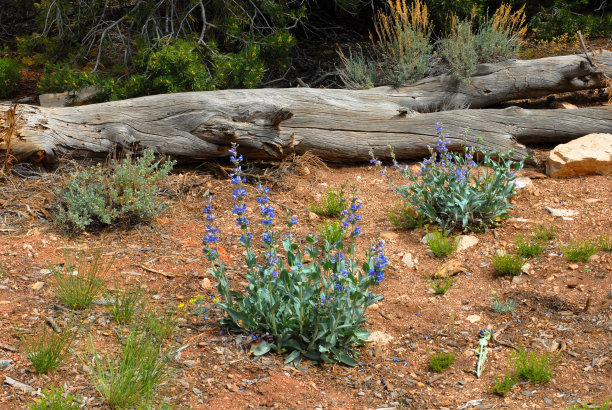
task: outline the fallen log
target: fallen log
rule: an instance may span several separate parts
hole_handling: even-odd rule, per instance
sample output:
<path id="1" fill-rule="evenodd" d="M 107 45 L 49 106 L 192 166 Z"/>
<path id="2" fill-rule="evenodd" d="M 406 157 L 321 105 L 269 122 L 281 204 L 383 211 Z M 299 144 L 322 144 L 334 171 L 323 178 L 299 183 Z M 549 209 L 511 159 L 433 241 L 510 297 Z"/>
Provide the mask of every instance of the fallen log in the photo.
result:
<path id="1" fill-rule="evenodd" d="M 584 56 L 565 56 L 527 61 L 513 61 L 479 66 L 470 82 L 461 82 L 448 76 L 426 79 L 412 86 L 399 88 L 379 87 L 368 91 L 303 88 L 281 89 L 230 90 L 159 95 L 80 107 L 46 108 L 27 105 L 17 105 L 12 133 L 5 132 L 0 147 L 19 161 L 41 161 L 50 166 L 67 153 L 76 158 L 103 157 L 116 148 L 128 150 L 150 148 L 181 160 L 196 161 L 224 157 L 231 142 L 238 142 L 245 153 L 254 158 L 280 158 L 289 154 L 310 151 L 328 161 L 361 161 L 369 159 L 369 150 L 384 158 L 389 144 L 394 146 L 398 157 L 403 159 L 420 157 L 428 153 L 427 145 L 434 145 L 437 138 L 435 123 L 439 122 L 451 136 L 451 148 L 469 145 L 504 152 L 513 150 L 516 158 L 531 154 L 522 144 L 537 142 L 562 143 L 592 132 L 612 133 L 612 107 L 565 110 L 528 110 L 517 108 L 424 112 L 443 105 L 458 106 L 483 106 L 508 99 L 601 86 L 599 74 L 591 72 Z M 597 57 L 599 66 L 612 68 L 612 53 L 604 52 Z M 9 105 L 0 106 L 0 125 L 7 129 Z M 455 87 L 450 87 L 448 81 L 455 81 Z"/>

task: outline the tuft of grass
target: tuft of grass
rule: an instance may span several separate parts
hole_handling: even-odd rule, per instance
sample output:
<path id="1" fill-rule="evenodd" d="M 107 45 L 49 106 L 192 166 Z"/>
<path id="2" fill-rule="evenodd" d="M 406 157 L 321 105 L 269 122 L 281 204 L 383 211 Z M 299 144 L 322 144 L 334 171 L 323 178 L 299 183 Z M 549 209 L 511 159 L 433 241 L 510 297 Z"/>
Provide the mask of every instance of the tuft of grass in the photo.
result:
<path id="1" fill-rule="evenodd" d="M 599 247 L 593 241 L 586 239 L 588 240 L 583 240 L 571 241 L 568 246 L 561 246 L 561 250 L 563 254 L 569 261 L 574 262 L 580 262 L 578 261 L 586 262 L 590 256 L 594 255 L 599 251 Z"/>
<path id="2" fill-rule="evenodd" d="M 126 290 L 116 289 L 113 293 L 107 294 L 106 298 L 112 302 L 107 307 L 108 311 L 116 322 L 120 324 L 129 324 L 137 311 L 144 305 L 143 296 L 143 290 L 136 286 L 129 286 Z"/>
<path id="3" fill-rule="evenodd" d="M 511 353 L 514 361 L 514 367 L 517 377 L 523 377 L 535 383 L 545 383 L 551 380 L 554 374 L 555 358 L 552 354 L 541 354 L 533 351 L 529 352 L 521 348 L 516 352 Z"/>
<path id="4" fill-rule="evenodd" d="M 51 387 L 51 388 L 43 391 L 41 399 L 33 403 L 28 404 L 28 408 L 32 410 L 79 410 L 81 407 L 74 396 L 60 388 Z"/>
<path id="5" fill-rule="evenodd" d="M 490 305 L 492 310 L 497 313 L 501 313 L 504 314 L 512 312 L 517 306 L 517 302 L 513 299 L 507 299 L 506 301 L 502 301 L 496 298 L 492 300 Z"/>
<path id="6" fill-rule="evenodd" d="M 102 250 L 98 249 L 90 258 L 84 252 L 80 252 L 73 256 L 71 262 L 67 263 L 62 267 L 59 266 L 51 267 L 51 271 L 55 281 L 54 291 L 56 295 L 65 305 L 74 310 L 81 310 L 90 307 L 96 297 L 100 294 L 104 287 L 104 278 L 111 268 L 114 261 L 105 261 L 102 256 Z"/>
<path id="7" fill-rule="evenodd" d="M 144 332 L 150 336 L 153 339 L 159 342 L 172 336 L 176 330 L 177 324 L 173 311 L 162 313 L 154 311 L 150 311 L 144 318 Z"/>
<path id="8" fill-rule="evenodd" d="M 430 356 L 429 367 L 436 372 L 441 372 L 450 367 L 455 360 L 456 356 L 449 352 L 441 352 L 431 355 Z"/>
<path id="9" fill-rule="evenodd" d="M 523 237 L 522 235 L 515 236 L 515 241 L 519 255 L 525 258 L 530 258 L 539 256 L 543 252 L 545 247 L 541 240 L 534 238 L 531 239 Z"/>
<path id="10" fill-rule="evenodd" d="M 554 227 L 555 226 L 551 224 L 547 229 L 543 224 L 537 224 L 534 229 L 533 238 L 537 240 L 544 241 L 550 241 L 556 237 L 556 232 Z"/>
<path id="11" fill-rule="evenodd" d="M 523 263 L 523 261 L 520 255 L 516 254 L 504 253 L 506 254 L 497 254 L 492 257 L 493 262 L 495 270 L 498 275 L 511 275 L 516 276 L 520 274 Z"/>
<path id="12" fill-rule="evenodd" d="M 600 235 L 599 238 L 599 245 L 602 251 L 612 252 L 612 240 L 611 240 L 609 235 L 607 233 L 604 237 L 604 235 Z"/>
<path id="13" fill-rule="evenodd" d="M 430 279 L 430 287 L 434 290 L 436 294 L 443 295 L 451 288 L 454 283 L 454 280 L 450 277 L 446 277 L 444 278 L 434 279 Z"/>
<path id="14" fill-rule="evenodd" d="M 312 203 L 309 205 L 312 212 L 320 216 L 331 217 L 338 217 L 346 208 L 346 203 L 347 201 L 345 189 L 345 184 L 336 189 L 328 189 L 326 195 L 322 196 L 320 204 Z"/>
<path id="15" fill-rule="evenodd" d="M 393 207 L 388 213 L 388 217 L 391 223 L 397 228 L 408 230 L 411 230 L 424 225 L 424 218 L 411 206 L 404 202 L 401 203 L 396 203 Z"/>
<path id="16" fill-rule="evenodd" d="M 443 258 L 450 254 L 454 252 L 457 246 L 457 241 L 455 237 L 450 234 L 446 235 L 438 231 L 435 231 L 427 235 L 430 235 L 427 242 L 432 252 L 439 258 Z"/>
<path id="17" fill-rule="evenodd" d="M 319 225 L 318 228 L 319 233 L 322 239 L 333 247 L 343 238 L 343 229 L 341 221 L 334 221 L 330 222 L 324 221 L 324 223 Z"/>
<path id="18" fill-rule="evenodd" d="M 120 351 L 116 357 L 101 357 L 92 346 L 93 362 L 91 373 L 94 386 L 106 401 L 111 408 L 129 408 L 143 405 L 147 409 L 158 387 L 168 377 L 169 372 L 160 347 L 159 343 L 151 339 L 145 334 L 132 330 L 127 337 Z"/>
<path id="19" fill-rule="evenodd" d="M 498 395 L 503 397 L 507 394 L 518 381 L 519 377 L 514 373 L 510 372 L 506 372 L 503 378 L 499 378 L 495 375 L 495 381 L 494 385 L 490 388 L 490 392 Z"/>
<path id="20" fill-rule="evenodd" d="M 73 328 L 65 327 L 61 332 L 55 332 L 44 326 L 32 335 L 27 336 L 20 335 L 26 353 L 26 357 L 31 363 L 37 374 L 45 374 L 57 369 L 68 353 L 70 347 L 78 334 L 79 326 Z"/>

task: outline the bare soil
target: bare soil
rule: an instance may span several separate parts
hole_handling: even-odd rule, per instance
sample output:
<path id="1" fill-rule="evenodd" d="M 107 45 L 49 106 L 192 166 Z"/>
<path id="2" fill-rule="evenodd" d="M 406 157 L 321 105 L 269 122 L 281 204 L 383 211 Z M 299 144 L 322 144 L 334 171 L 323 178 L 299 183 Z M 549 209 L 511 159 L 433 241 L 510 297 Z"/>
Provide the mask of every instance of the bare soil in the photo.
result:
<path id="1" fill-rule="evenodd" d="M 598 403 L 612 396 L 612 253 L 601 251 L 585 263 L 569 263 L 560 252 L 560 244 L 612 233 L 612 176 L 590 176 L 559 180 L 547 178 L 540 169 L 526 168 L 521 174 L 531 177 L 533 185 L 520 190 L 515 199 L 512 217 L 493 230 L 474 234 L 480 243 L 443 260 L 428 255 L 428 246 L 420 242 L 426 230 L 405 231 L 393 229 L 386 214 L 396 199 L 373 166 L 347 166 L 328 168 L 312 165 L 285 168 L 284 175 L 267 172 L 268 180 L 276 183 L 270 195 L 278 209 L 289 208 L 299 217 L 298 235 L 315 232 L 322 219 L 313 216 L 307 207 L 324 192 L 345 182 L 356 185 L 363 208 L 362 236 L 357 244 L 361 250 L 378 237 L 384 239 L 390 266 L 377 292 L 385 298 L 368 310 L 367 328 L 394 337 L 386 346 L 363 346 L 357 367 L 306 363 L 301 370 L 283 364 L 283 357 L 271 354 L 258 358 L 249 353 L 249 341 L 241 335 L 229 334 L 216 323 L 221 314 L 209 300 L 216 295 L 215 283 L 201 249 L 206 222 L 201 211 L 208 193 L 212 193 L 227 256 L 235 271 L 240 273 L 242 252 L 235 239 L 237 231 L 233 221 L 229 181 L 222 171 L 227 164 L 204 164 L 197 170 L 176 170 L 160 192 L 171 207 L 151 224 L 68 237 L 49 221 L 55 199 L 53 190 L 66 181 L 68 171 L 44 174 L 17 168 L 22 176 L 4 176 L 0 182 L 0 358 L 13 360 L 7 368 L 0 371 L 0 384 L 6 376 L 35 388 L 34 395 L 5 384 L 0 385 L 0 408 L 21 408 L 38 397 L 36 392 L 50 386 L 60 386 L 82 397 L 86 408 L 106 408 L 86 369 L 90 337 L 99 351 L 116 352 L 119 330 L 103 305 L 96 305 L 84 315 L 86 323 L 71 352 L 58 370 L 47 375 L 37 375 L 25 357 L 18 333 L 36 332 L 50 316 L 62 326 L 69 314 L 53 293 L 53 280 L 47 270 L 50 264 L 63 262 L 66 251 L 103 249 L 107 256 L 116 258 L 107 283 L 138 283 L 145 290 L 148 309 L 176 312 L 178 328 L 164 346 L 181 350 L 168 361 L 176 373 L 159 390 L 158 400 L 178 408 L 481 408 L 564 408 L 575 403 Z M 496 375 L 504 375 L 509 353 L 517 346 L 540 352 L 550 352 L 559 357 L 553 379 L 544 385 L 521 380 L 505 398 L 488 392 Z M 529 261 L 531 268 L 519 277 L 496 276 L 490 256 L 498 249 L 512 250 L 516 234 L 530 235 L 536 223 L 554 226 L 557 235 L 542 255 Z M 432 295 L 427 277 L 451 259 L 464 264 L 467 271 L 456 276 L 453 287 L 444 296 Z M 495 329 L 483 375 L 478 379 L 475 374 L 479 329 Z M 457 360 L 443 373 L 433 373 L 428 366 L 430 354 L 443 350 L 457 354 Z M 494 294 L 501 299 L 514 298 L 519 304 L 511 314 L 497 314 L 489 307 Z M 189 300 L 202 294 L 210 310 L 203 316 L 189 313 Z M 544 207 L 577 210 L 579 214 L 569 219 L 553 218 Z M 244 284 L 245 278 L 237 272 L 229 278 L 238 289 Z M 401 260 L 409 252 L 417 263 L 410 269 Z M 250 211 L 256 207 L 254 189 L 248 187 Z M 264 174 L 260 165 L 248 172 Z"/>

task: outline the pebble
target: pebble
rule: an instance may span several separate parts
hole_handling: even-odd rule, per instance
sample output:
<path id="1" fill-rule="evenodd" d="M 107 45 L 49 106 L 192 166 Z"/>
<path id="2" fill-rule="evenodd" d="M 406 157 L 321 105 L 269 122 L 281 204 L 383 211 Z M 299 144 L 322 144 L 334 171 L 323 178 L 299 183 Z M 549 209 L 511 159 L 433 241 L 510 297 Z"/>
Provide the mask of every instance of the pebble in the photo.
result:
<path id="1" fill-rule="evenodd" d="M 8 368 L 10 365 L 12 361 L 11 359 L 7 359 L 3 360 L 0 360 L 0 369 L 4 370 Z"/>
<path id="2" fill-rule="evenodd" d="M 527 390 L 524 391 L 520 393 L 524 396 L 531 397 L 533 396 L 533 393 L 531 391 Z"/>
<path id="3" fill-rule="evenodd" d="M 481 319 L 482 318 L 478 315 L 470 315 L 465 319 L 471 323 L 476 323 L 480 321 Z"/>
<path id="4" fill-rule="evenodd" d="M 608 299 L 612 300 L 612 291 L 611 289 L 608 295 Z"/>
<path id="5" fill-rule="evenodd" d="M 34 290 L 40 290 L 45 284 L 45 282 L 39 281 L 31 285 L 31 288 Z"/>
<path id="6" fill-rule="evenodd" d="M 579 265 L 577 264 L 569 264 L 568 267 L 570 270 L 577 270 L 579 267 Z"/>
<path id="7" fill-rule="evenodd" d="M 413 260 L 413 256 L 411 253 L 407 253 L 403 255 L 402 262 L 409 268 L 414 268 L 415 264 Z"/>
<path id="8" fill-rule="evenodd" d="M 202 395 L 202 391 L 198 389 L 195 386 L 193 389 L 192 387 L 192 391 L 196 396 L 200 396 Z"/>
<path id="9" fill-rule="evenodd" d="M 551 399 L 547 397 L 543 397 L 543 401 L 548 405 L 552 405 L 553 403 Z"/>
<path id="10" fill-rule="evenodd" d="M 574 210 L 566 209 L 558 209 L 547 207 L 544 208 L 554 217 L 563 217 L 565 218 L 577 215 L 579 214 L 579 212 Z"/>

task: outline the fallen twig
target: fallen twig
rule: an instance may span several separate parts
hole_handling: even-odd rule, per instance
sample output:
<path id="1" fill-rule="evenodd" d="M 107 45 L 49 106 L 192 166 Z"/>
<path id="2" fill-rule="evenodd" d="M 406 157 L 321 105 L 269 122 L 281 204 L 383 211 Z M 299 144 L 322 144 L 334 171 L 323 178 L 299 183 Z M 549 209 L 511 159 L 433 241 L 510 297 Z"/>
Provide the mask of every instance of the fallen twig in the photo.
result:
<path id="1" fill-rule="evenodd" d="M 178 275 L 173 273 L 169 273 L 153 269 L 141 264 L 139 264 L 135 266 L 137 266 L 146 271 L 153 273 L 159 274 L 161 275 L 169 278 L 173 278 L 177 276 L 184 276 L 182 275 Z"/>

